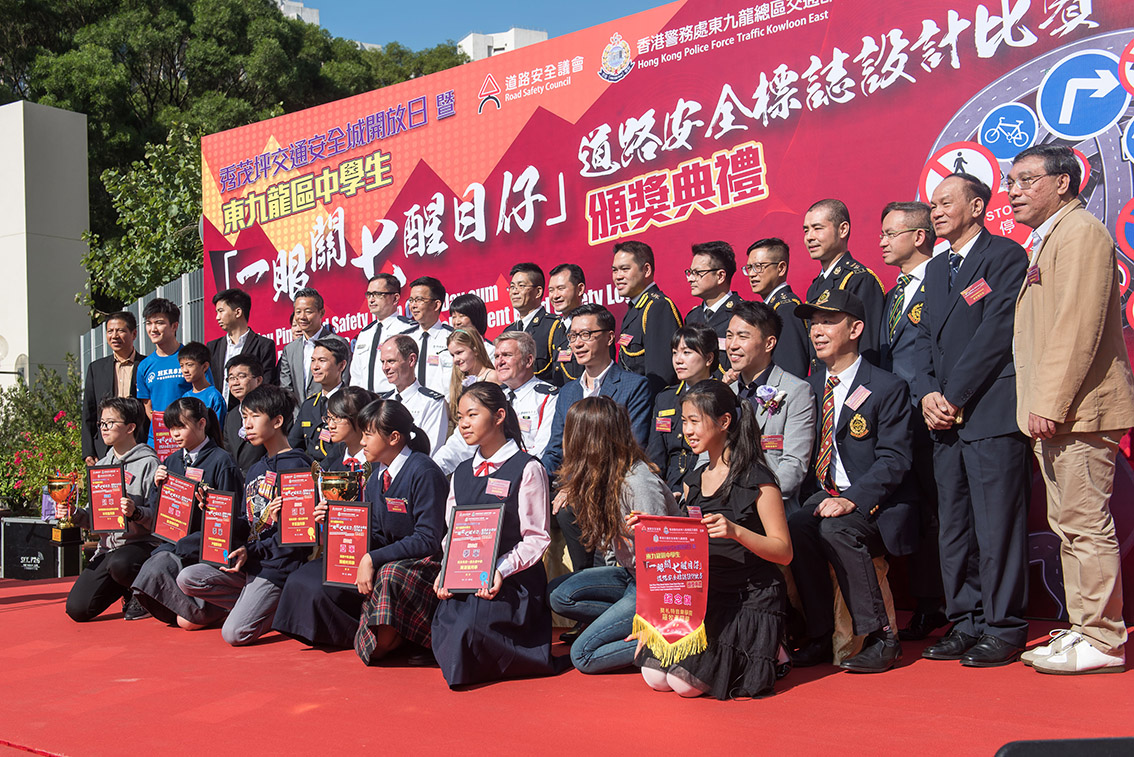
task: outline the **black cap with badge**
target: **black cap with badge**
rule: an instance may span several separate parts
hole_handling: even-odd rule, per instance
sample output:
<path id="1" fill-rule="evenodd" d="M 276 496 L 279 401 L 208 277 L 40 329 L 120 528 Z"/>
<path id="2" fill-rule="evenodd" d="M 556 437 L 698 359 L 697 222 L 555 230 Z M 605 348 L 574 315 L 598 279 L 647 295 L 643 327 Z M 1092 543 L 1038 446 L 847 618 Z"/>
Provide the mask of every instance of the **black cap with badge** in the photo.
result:
<path id="1" fill-rule="evenodd" d="M 806 303 L 795 306 L 794 315 L 801 319 L 809 319 L 817 312 L 846 313 L 858 320 L 865 321 L 865 309 L 861 300 L 854 294 L 849 291 L 840 289 L 824 290 L 813 303 Z"/>

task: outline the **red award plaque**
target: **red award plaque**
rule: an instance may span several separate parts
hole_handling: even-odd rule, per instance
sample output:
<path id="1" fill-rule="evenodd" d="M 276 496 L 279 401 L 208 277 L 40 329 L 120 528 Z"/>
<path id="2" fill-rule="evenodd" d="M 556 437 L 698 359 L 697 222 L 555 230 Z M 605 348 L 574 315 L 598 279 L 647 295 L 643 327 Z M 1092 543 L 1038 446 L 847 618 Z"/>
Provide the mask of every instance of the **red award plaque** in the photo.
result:
<path id="1" fill-rule="evenodd" d="M 192 480 L 170 473 L 162 484 L 153 534 L 168 542 L 175 543 L 188 534 L 192 520 L 193 507 L 196 507 L 195 496 L 198 484 Z"/>
<path id="2" fill-rule="evenodd" d="M 315 482 L 309 470 L 279 472 L 280 494 L 282 501 L 280 516 L 280 532 L 281 544 L 291 546 L 308 546 L 317 544 L 317 524 L 314 518 L 314 510 L 317 502 L 316 495 Z"/>
<path id="3" fill-rule="evenodd" d="M 165 425 L 164 416 L 164 411 L 159 412 L 154 412 L 151 421 L 151 427 L 153 432 L 154 444 L 154 449 L 159 459 L 164 462 L 168 457 L 181 449 L 179 445 L 173 438 L 168 427 Z"/>
<path id="4" fill-rule="evenodd" d="M 494 578 L 503 506 L 489 506 L 474 505 L 454 507 L 445 547 L 442 586 L 452 593 L 472 593 L 482 588 L 491 588 Z"/>
<path id="5" fill-rule="evenodd" d="M 369 551 L 370 521 L 370 504 L 362 502 L 327 501 L 328 510 L 326 518 L 327 531 L 324 564 L 324 584 L 345 587 L 355 587 L 358 566 L 363 556 Z"/>
<path id="6" fill-rule="evenodd" d="M 91 522 L 90 530 L 95 533 L 118 533 L 125 530 L 125 520 L 121 514 L 120 501 L 125 495 L 125 479 L 123 465 L 115 466 L 96 466 L 88 468 L 88 488 Z"/>
<path id="7" fill-rule="evenodd" d="M 206 501 L 202 529 L 201 562 L 219 567 L 228 567 L 229 561 L 236 494 L 229 492 L 211 490 L 206 493 Z"/>

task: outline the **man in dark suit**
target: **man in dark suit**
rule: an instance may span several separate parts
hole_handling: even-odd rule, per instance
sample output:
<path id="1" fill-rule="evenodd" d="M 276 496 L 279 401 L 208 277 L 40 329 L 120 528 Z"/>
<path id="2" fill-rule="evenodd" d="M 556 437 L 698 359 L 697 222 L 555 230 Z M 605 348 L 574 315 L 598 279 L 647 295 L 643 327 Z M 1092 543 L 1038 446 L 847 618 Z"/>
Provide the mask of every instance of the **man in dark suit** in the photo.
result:
<path id="1" fill-rule="evenodd" d="M 725 345 L 725 339 L 735 306 L 743 301 L 736 292 L 731 291 L 731 282 L 737 268 L 734 249 L 727 242 L 715 241 L 691 245 L 693 255 L 690 267 L 685 272 L 692 294 L 701 300 L 702 304 L 694 307 L 686 316 L 685 325 L 705 325 L 714 330 L 718 338 L 719 371 L 716 378 L 732 367 Z"/>
<path id="2" fill-rule="evenodd" d="M 618 364 L 622 369 L 647 377 L 651 400 L 667 386 L 677 382 L 672 363 L 671 339 L 674 331 L 682 325 L 682 319 L 676 305 L 654 283 L 654 255 L 651 248 L 643 242 L 631 240 L 615 244 L 612 266 L 612 281 L 619 295 L 629 301 L 629 306 L 621 325 L 621 332 L 618 336 Z"/>
<path id="3" fill-rule="evenodd" d="M 108 449 L 103 441 L 99 430 L 98 403 L 106 397 L 136 397 L 137 369 L 145 355 L 137 352 L 134 347 L 137 336 L 137 321 L 132 313 L 125 311 L 110 314 L 105 323 L 106 340 L 113 353 L 109 356 L 92 361 L 88 366 L 83 387 L 83 398 L 81 412 L 81 450 L 86 465 L 93 465 L 107 453 Z"/>
<path id="4" fill-rule="evenodd" d="M 585 304 L 570 313 L 571 325 L 569 340 L 577 361 L 585 371 L 580 378 L 566 384 L 559 392 L 548 444 L 541 461 L 552 477 L 562 462 L 562 448 L 565 417 L 572 404 L 586 397 L 607 396 L 628 409 L 634 436 L 644 450 L 647 444 L 652 405 L 647 379 L 624 370 L 611 361 L 609 349 L 614 339 L 615 318 L 605 307 L 595 304 Z M 565 506 L 562 496 L 558 494 L 553 503 L 553 511 L 563 531 L 574 569 L 579 570 L 592 566 L 594 553 L 585 549 L 579 542 L 579 529 L 570 508 Z"/>
<path id="5" fill-rule="evenodd" d="M 336 334 L 333 326 L 325 321 L 325 304 L 322 296 L 314 288 L 303 288 L 296 292 L 293 300 L 294 326 L 300 334 L 284 347 L 277 366 L 280 386 L 289 390 L 297 397 L 299 404 L 319 390 L 311 375 L 311 359 L 317 339 L 329 338 L 340 339 L 350 352 L 347 341 Z M 350 380 L 348 373 L 345 380 Z"/>
<path id="6" fill-rule="evenodd" d="M 245 396 L 263 383 L 262 364 L 250 355 L 238 355 L 230 359 L 225 368 L 230 393 L 238 403 L 227 413 L 223 426 L 223 432 L 226 450 L 235 460 L 242 472 L 246 475 L 254 463 L 263 458 L 266 452 L 263 446 L 253 444 L 247 441 L 242 416 L 241 405 Z"/>
<path id="7" fill-rule="evenodd" d="M 924 287 L 925 271 L 932 258 L 936 235 L 932 228 L 929 205 L 918 202 L 891 202 L 882 211 L 880 242 L 884 262 L 901 270 L 896 285 L 887 293 L 880 333 L 881 368 L 900 376 L 912 390 L 916 369 L 916 336 L 924 305 Z M 911 395 L 913 435 L 913 483 L 916 487 L 921 533 L 918 549 L 909 557 L 907 573 L 910 593 L 916 601 L 915 611 L 908 625 L 898 632 L 902 641 L 920 640 L 949 622 L 945 614 L 938 545 L 937 495 L 933 469 L 933 444 L 916 398 Z"/>
<path id="8" fill-rule="evenodd" d="M 515 264 L 510 270 L 509 297 L 518 317 L 517 321 L 506 327 L 503 331 L 521 331 L 531 334 L 536 344 L 536 352 L 534 368 L 536 378 L 561 386 L 562 377 L 556 367 L 553 352 L 552 334 L 557 318 L 549 314 L 541 304 L 545 291 L 545 276 L 541 267 L 533 262 Z"/>
<path id="9" fill-rule="evenodd" d="M 796 307 L 796 317 L 810 319 L 812 343 L 825 370 L 815 370 L 808 380 L 819 404 L 820 420 L 814 466 L 818 491 L 787 519 L 795 552 L 791 565 L 805 614 L 807 639 L 792 659 L 799 666 L 815 665 L 831 659 L 834 624 L 834 596 L 829 574 L 832 566 L 858 635 L 866 636 L 861 652 L 843 660 L 839 667 L 853 672 L 874 673 L 890 669 L 901 656 L 901 645 L 890 623 L 872 559 L 885 553 L 908 554 L 917 542 L 917 517 L 904 483 L 911 464 L 910 406 L 906 384 L 901 379 L 864 361 L 857 348 L 866 328 L 864 304 L 852 293 L 837 289 L 823 292 L 815 302 Z"/>
<path id="10" fill-rule="evenodd" d="M 956 173 L 941 181 L 931 195 L 931 215 L 936 235 L 950 243 L 950 251 L 933 259 L 926 268 L 925 302 L 918 328 L 914 388 L 934 441 L 934 471 L 939 497 L 939 541 L 947 614 L 954 627 L 943 639 L 922 652 L 927 659 L 960 660 L 965 666 L 986 667 L 1007 664 L 1016 659 L 1027 640 L 1026 603 L 1027 549 L 1026 506 L 1029 469 L 1028 446 L 1016 423 L 1016 387 L 1012 351 L 1015 300 L 1027 272 L 1027 255 L 1017 243 L 984 230 L 983 221 L 991 190 L 976 177 Z"/>
<path id="11" fill-rule="evenodd" d="M 835 199 L 824 199 L 813 204 L 804 216 L 804 240 L 810 257 L 821 264 L 821 272 L 807 289 L 807 302 L 815 302 L 823 291 L 839 289 L 849 291 L 856 295 L 864 305 L 866 316 L 865 330 L 861 340 L 860 353 L 867 361 L 877 365 L 879 360 L 878 337 L 883 308 L 884 291 L 879 279 L 871 270 L 854 259 L 848 250 L 848 242 L 851 229 L 849 211 L 842 201 Z"/>
<path id="12" fill-rule="evenodd" d="M 776 344 L 774 359 L 777 366 L 799 378 L 806 378 L 810 371 L 811 349 L 806 322 L 794 317 L 794 308 L 803 303 L 787 282 L 789 267 L 789 247 L 784 240 L 772 237 L 758 240 L 749 247 L 747 253 L 747 262 L 742 271 L 748 276 L 751 289 L 780 316 L 783 325 L 779 339 Z"/>
<path id="13" fill-rule="evenodd" d="M 250 355 L 260 363 L 264 379 L 269 383 L 276 383 L 276 349 L 274 341 L 251 330 L 248 324 L 252 304 L 250 296 L 241 289 L 231 288 L 217 293 L 212 299 L 215 308 L 217 324 L 226 332 L 226 336 L 212 340 L 207 344 L 215 387 L 222 393 L 230 409 L 238 402 L 231 394 L 224 374 L 228 361 L 237 355 Z"/>
<path id="14" fill-rule="evenodd" d="M 314 383 L 320 387 L 318 391 L 306 399 L 301 405 L 295 422 L 288 435 L 290 445 L 307 453 L 313 460 L 321 461 L 327 457 L 331 446 L 331 435 L 326 424 L 327 400 L 346 385 L 341 380 L 347 369 L 349 349 L 343 339 L 330 336 L 316 341 L 312 357 L 310 372 Z"/>

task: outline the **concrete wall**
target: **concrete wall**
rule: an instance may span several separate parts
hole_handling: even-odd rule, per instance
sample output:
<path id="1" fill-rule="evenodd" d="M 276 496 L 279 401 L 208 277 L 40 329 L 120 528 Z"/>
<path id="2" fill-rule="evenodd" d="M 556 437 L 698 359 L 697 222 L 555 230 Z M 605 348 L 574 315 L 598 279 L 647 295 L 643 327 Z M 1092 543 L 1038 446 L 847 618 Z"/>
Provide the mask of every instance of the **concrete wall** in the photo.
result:
<path id="1" fill-rule="evenodd" d="M 0 352 L 7 351 L 0 360 L 0 371 L 12 371 L 30 366 L 33 376 L 39 364 L 64 372 L 66 354 L 77 352 L 77 337 L 91 327 L 85 308 L 75 303 L 75 294 L 83 289 L 87 276 L 79 260 L 88 248 L 80 237 L 89 224 L 86 115 L 25 102 L 0 106 L 0 248 Z M 13 375 L 0 373 L 0 386 L 8 386 L 16 381 Z"/>
<path id="2" fill-rule="evenodd" d="M 458 43 L 458 47 L 466 53 L 472 61 L 479 60 L 516 49 L 547 40 L 548 36 L 547 32 L 513 27 L 507 31 L 489 34 L 471 33 L 465 37 Z"/>

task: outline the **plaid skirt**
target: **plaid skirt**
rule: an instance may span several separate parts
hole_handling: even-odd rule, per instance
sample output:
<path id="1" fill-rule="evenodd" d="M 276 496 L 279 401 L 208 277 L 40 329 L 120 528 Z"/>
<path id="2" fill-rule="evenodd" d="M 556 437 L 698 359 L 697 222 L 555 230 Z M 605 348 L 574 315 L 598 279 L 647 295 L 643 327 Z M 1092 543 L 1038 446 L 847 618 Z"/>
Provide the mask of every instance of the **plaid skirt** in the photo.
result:
<path id="1" fill-rule="evenodd" d="M 426 648 L 431 647 L 431 623 L 439 601 L 433 589 L 433 584 L 440 570 L 440 561 L 433 557 L 392 561 L 380 567 L 373 590 L 363 606 L 359 627 L 355 637 L 355 650 L 364 661 L 368 661 L 375 644 L 373 629 L 381 625 L 391 626 L 403 639 Z"/>

